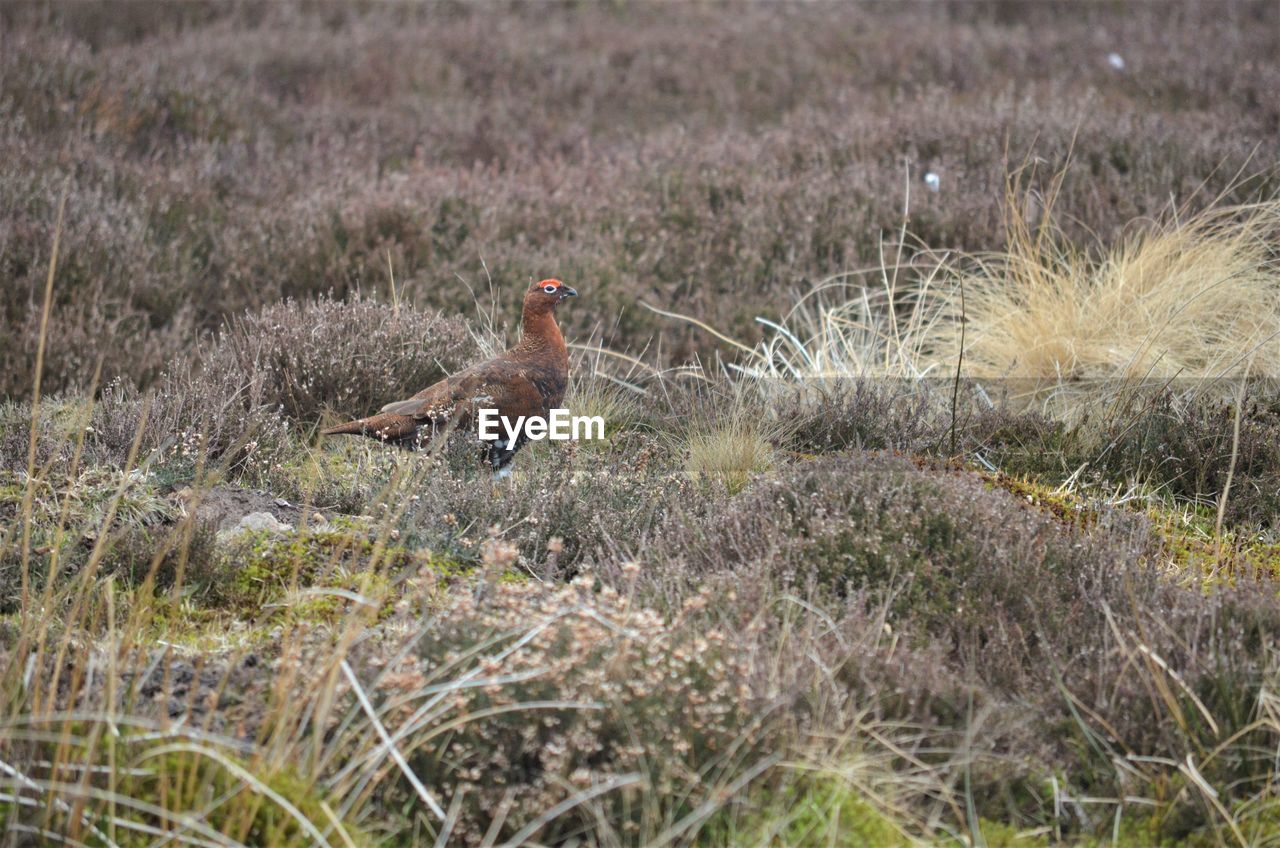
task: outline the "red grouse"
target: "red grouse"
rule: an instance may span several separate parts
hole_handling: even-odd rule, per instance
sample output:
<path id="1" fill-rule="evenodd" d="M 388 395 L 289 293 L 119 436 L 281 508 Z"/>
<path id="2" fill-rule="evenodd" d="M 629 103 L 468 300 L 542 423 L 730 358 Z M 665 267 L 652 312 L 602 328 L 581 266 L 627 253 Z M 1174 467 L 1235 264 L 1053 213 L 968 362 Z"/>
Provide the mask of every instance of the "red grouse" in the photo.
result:
<path id="1" fill-rule="evenodd" d="M 578 292 L 554 278 L 532 284 L 523 297 L 522 338 L 514 348 L 494 358 L 469 367 L 415 394 L 412 398 L 384 406 L 378 414 L 324 430 L 324 435 L 345 434 L 361 435 L 404 446 L 417 446 L 439 431 L 469 428 L 478 409 L 494 409 L 513 425 L 519 417 L 545 417 L 564 400 L 568 374 L 568 356 L 565 342 L 553 315 L 557 305 Z M 523 432 L 512 443 L 505 437 L 505 428 L 499 427 L 502 436 L 489 443 L 488 460 L 496 477 L 507 477 L 514 454 L 528 441 Z"/>

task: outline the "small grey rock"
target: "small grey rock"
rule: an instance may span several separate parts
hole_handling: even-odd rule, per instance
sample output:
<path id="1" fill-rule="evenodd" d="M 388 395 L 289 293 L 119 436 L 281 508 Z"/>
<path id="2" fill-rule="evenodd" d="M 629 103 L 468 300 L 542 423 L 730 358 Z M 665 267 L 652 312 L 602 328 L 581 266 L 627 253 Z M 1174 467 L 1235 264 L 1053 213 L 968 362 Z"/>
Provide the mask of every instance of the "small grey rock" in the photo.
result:
<path id="1" fill-rule="evenodd" d="M 235 526 L 218 534 L 219 541 L 227 542 L 245 534 L 266 531 L 277 534 L 287 533 L 293 530 L 293 526 L 282 522 L 269 512 L 254 512 L 243 516 Z"/>

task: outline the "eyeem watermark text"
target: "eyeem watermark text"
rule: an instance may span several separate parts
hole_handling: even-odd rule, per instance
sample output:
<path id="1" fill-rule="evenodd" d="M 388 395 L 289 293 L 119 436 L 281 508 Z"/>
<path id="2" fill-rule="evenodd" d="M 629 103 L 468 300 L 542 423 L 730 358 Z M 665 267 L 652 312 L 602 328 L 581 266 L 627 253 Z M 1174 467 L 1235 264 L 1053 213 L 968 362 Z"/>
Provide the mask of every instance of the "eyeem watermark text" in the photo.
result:
<path id="1" fill-rule="evenodd" d="M 515 443 L 522 433 L 525 439 L 536 441 L 545 439 L 558 440 L 603 439 L 605 431 L 603 416 L 572 416 L 568 410 L 563 408 L 552 409 L 548 418 L 537 416 L 502 417 L 497 409 L 485 408 L 478 411 L 478 437 L 483 441 L 495 441 L 505 438 L 508 444 Z"/>

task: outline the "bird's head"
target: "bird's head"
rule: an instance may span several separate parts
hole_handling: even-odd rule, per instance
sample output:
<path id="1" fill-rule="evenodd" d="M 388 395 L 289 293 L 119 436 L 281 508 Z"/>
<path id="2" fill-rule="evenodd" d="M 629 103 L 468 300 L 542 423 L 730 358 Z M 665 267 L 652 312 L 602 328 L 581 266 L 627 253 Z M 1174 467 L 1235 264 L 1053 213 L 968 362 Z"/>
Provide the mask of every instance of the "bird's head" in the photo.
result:
<path id="1" fill-rule="evenodd" d="M 577 295 L 576 290 L 555 279 L 546 279 L 531 285 L 525 294 L 524 303 L 526 310 L 531 308 L 537 311 L 551 311 L 561 302 L 566 299 Z"/>

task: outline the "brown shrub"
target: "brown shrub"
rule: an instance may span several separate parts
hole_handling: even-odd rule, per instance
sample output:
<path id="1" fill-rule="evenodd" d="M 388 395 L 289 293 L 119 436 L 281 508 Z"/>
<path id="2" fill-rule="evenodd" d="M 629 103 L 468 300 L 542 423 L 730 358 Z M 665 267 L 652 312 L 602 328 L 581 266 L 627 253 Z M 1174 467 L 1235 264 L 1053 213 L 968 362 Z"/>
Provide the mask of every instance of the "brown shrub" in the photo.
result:
<path id="1" fill-rule="evenodd" d="M 889 623 L 896 628 L 920 628 L 933 639 L 953 646 L 956 659 L 980 652 L 991 662 L 992 683 L 1016 687 L 1037 654 L 1038 631 L 1059 632 L 1098 597 L 1117 597 L 1126 580 L 1144 588 L 1156 579 L 1153 573 L 1129 566 L 1150 550 L 1142 523 L 1119 512 L 1107 515 L 1109 524 L 1082 535 L 1061 526 L 1056 520 L 975 476 L 922 469 L 910 460 L 870 452 L 805 461 L 688 521 L 678 516 L 653 539 L 658 556 L 693 575 L 732 570 L 805 593 L 812 588 L 835 598 L 862 591 L 890 605 Z M 1030 580 L 1040 588 L 1033 594 L 1022 590 Z"/>
<path id="2" fill-rule="evenodd" d="M 1232 480 L 1224 516 L 1227 527 L 1274 529 L 1280 509 L 1280 416 L 1274 388 L 1261 381 L 1249 386 L 1240 409 L 1239 441 L 1235 440 L 1236 401 L 1217 399 L 1226 392 L 1188 381 L 1123 392 L 1102 409 L 1073 422 L 1056 421 L 1033 412 L 1013 413 L 1003 409 L 981 410 L 967 419 L 966 444 L 1007 473 L 1032 476 L 1056 484 L 1073 476 L 1090 484 L 1137 483 L 1181 506 L 1215 512 L 1229 473 Z"/>
<path id="3" fill-rule="evenodd" d="M 535 581 L 489 585 L 461 594 L 415 640 L 417 661 L 404 662 L 380 676 L 391 731 L 410 730 L 402 745 L 418 778 L 448 798 L 462 794 L 461 816 L 454 835 L 464 844 L 479 844 L 492 823 L 506 815 L 498 834 L 507 836 L 576 794 L 631 775 L 632 783 L 558 815 L 536 831 L 539 844 L 557 844 L 572 835 L 600 833 L 617 845 L 643 844 L 705 802 L 717 805 L 716 791 L 755 763 L 761 728 L 753 722 L 752 698 L 742 682 L 748 670 L 748 658 L 724 632 L 688 630 L 680 620 L 666 620 L 609 588 L 594 592 L 589 579 L 551 590 Z M 431 709 L 438 689 L 446 691 L 442 708 Z M 424 710 L 408 728 L 398 726 L 422 706 Z M 445 723 L 461 720 L 443 736 Z"/>
<path id="4" fill-rule="evenodd" d="M 974 475 L 933 469 L 884 454 L 859 454 L 806 461 L 703 513 L 681 512 L 651 535 L 641 594 L 676 606 L 698 586 L 722 600 L 715 620 L 764 614 L 768 621 L 786 620 L 787 597 L 812 599 L 834 617 L 807 641 L 777 623 L 796 688 L 792 710 L 814 716 L 819 706 L 848 701 L 879 719 L 910 722 L 925 734 L 922 746 L 937 751 L 964 744 L 979 760 L 973 789 L 977 803 L 1001 819 L 1044 816 L 1038 783 L 1047 764 L 1070 774 L 1082 786 L 1118 792 L 1126 777 L 1114 769 L 1111 756 L 1185 757 L 1186 746 L 1207 746 L 1240 730 L 1251 739 L 1231 755 L 1206 764 L 1215 787 L 1234 781 L 1241 798 L 1260 789 L 1257 765 L 1248 750 L 1274 745 L 1274 727 L 1252 724 L 1256 703 L 1274 666 L 1269 631 L 1280 623 L 1271 583 L 1212 588 L 1181 587 L 1154 569 L 1161 551 L 1140 517 L 1102 507 L 1088 528 L 1067 525 Z M 1208 824 L 1201 808 L 1189 802 L 1165 826 L 1173 837 Z M 622 579 L 616 563 L 600 571 L 609 581 Z M 1176 676 L 1168 700 L 1152 695 Z"/>
<path id="5" fill-rule="evenodd" d="M 325 408 L 364 414 L 437 381 L 475 356 L 476 348 L 461 321 L 360 299 L 345 304 L 323 298 L 314 302 L 280 304 L 241 319 L 224 333 L 203 355 L 175 359 L 153 393 L 145 394 L 122 382 L 107 387 L 94 413 L 95 439 L 122 459 L 139 426 L 143 426 L 142 448 L 193 465 L 203 451 L 211 459 L 243 471 L 266 473 L 284 458 L 298 430 L 314 428 Z"/>
<path id="6" fill-rule="evenodd" d="M 929 453 L 945 447 L 950 425 L 950 411 L 944 407 L 951 388 L 935 382 L 930 384 L 892 380 L 853 380 L 810 385 L 795 391 L 782 401 L 778 414 L 785 420 L 793 421 L 792 440 L 798 451 L 820 453 L 850 450 L 888 450 L 915 453 Z M 967 399 L 962 411 L 970 406 Z"/>
<path id="7" fill-rule="evenodd" d="M 800 287 L 879 259 L 880 235 L 900 223 L 906 170 L 941 173 L 941 192 L 913 191 L 910 228 L 935 248 L 996 249 L 1004 238 L 999 199 L 1007 169 L 1031 152 L 1057 165 L 1074 155 L 1058 210 L 1107 239 L 1124 223 L 1188 196 L 1205 180 L 1205 201 L 1275 137 L 1280 70 L 1274 59 L 1274 8 L 1241 6 L 1221 15 L 1193 8 L 1095 7 L 1065 16 L 1035 6 L 935 13 L 922 7 L 795 6 L 553 9 L 373 6 L 348 11 L 302 4 L 234 8 L 133 7 L 111 14 L 61 7 L 6 7 L 0 55 L 0 225 L 3 229 L 0 393 L 18 397 L 30 391 L 33 344 L 57 198 L 68 174 L 73 178 L 45 388 L 82 385 L 103 356 L 105 375 L 147 385 L 202 331 L 283 298 L 386 288 L 387 253 L 413 302 L 451 311 L 471 310 L 471 298 L 454 276 L 477 280 L 484 260 L 504 294 L 532 276 L 556 274 L 581 284 L 584 300 L 566 316 L 572 334 L 600 327 L 607 344 L 637 349 L 661 331 L 669 362 L 714 349 L 709 339 L 634 308 L 640 299 L 695 315 L 747 340 L 757 332 L 753 318 L 782 314 Z M 1230 190 L 1232 201 L 1275 190 L 1274 175 Z M 1104 58 L 1121 44 L 1129 70 L 1117 73 Z"/>
<path id="8" fill-rule="evenodd" d="M 463 321 L 359 298 L 342 303 L 324 297 L 314 302 L 279 304 L 240 318 L 222 337 L 206 368 L 229 367 L 244 374 L 263 369 L 271 376 L 273 399 L 287 416 L 305 425 L 313 424 L 325 409 L 353 416 L 363 415 L 432 384 L 467 365 L 477 354 L 477 348 Z"/>
<path id="9" fill-rule="evenodd" d="M 1238 404 L 1213 398 L 1180 396 L 1168 391 L 1131 401 L 1114 415 L 1114 422 L 1093 440 L 1098 447 L 1092 472 L 1114 480 L 1128 474 L 1181 501 L 1216 507 L 1230 473 L 1231 483 L 1224 518 L 1234 526 L 1274 528 L 1280 516 L 1280 406 L 1273 391 L 1256 385 L 1239 409 L 1240 426 L 1238 444 L 1233 433 Z"/>
<path id="10" fill-rule="evenodd" d="M 477 562 L 485 545 L 495 539 L 513 547 L 514 557 L 509 566 L 542 578 L 572 576 L 582 564 L 598 562 L 630 547 L 632 543 L 661 522 L 679 499 L 691 500 L 696 489 L 655 439 L 630 433 L 610 447 L 600 450 L 582 448 L 586 443 L 560 442 L 527 446 L 517 458 L 516 485 L 493 485 L 475 462 L 477 454 L 471 442 L 460 437 L 449 447 L 443 463 L 430 473 L 429 482 L 405 518 L 416 542 L 466 561 Z"/>

